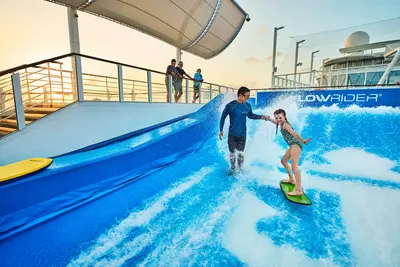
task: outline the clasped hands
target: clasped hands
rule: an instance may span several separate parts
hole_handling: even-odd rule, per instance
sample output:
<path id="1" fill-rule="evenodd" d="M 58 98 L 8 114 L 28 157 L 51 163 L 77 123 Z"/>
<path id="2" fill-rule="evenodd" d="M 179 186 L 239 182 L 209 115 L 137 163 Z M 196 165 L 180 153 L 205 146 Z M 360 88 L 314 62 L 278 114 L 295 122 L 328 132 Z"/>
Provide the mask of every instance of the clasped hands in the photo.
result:
<path id="1" fill-rule="evenodd" d="M 261 119 L 266 121 L 270 121 L 275 124 L 277 124 L 276 120 L 271 118 L 269 115 L 263 115 L 262 114 Z"/>

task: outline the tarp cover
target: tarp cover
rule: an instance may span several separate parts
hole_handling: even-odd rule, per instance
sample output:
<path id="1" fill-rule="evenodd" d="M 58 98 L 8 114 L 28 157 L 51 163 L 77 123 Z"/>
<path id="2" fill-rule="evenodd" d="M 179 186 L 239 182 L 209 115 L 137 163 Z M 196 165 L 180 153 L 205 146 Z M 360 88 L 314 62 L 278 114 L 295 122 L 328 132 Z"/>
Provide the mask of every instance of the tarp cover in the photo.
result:
<path id="1" fill-rule="evenodd" d="M 233 0 L 119 0 L 93 0 L 89 1 L 81 0 L 44 0 L 51 2 L 75 8 L 81 11 L 90 13 L 113 21 L 138 30 L 170 44 L 176 47 L 206 59 L 212 58 L 220 53 L 227 48 L 237 35 L 242 27 L 247 16 L 244 10 Z"/>

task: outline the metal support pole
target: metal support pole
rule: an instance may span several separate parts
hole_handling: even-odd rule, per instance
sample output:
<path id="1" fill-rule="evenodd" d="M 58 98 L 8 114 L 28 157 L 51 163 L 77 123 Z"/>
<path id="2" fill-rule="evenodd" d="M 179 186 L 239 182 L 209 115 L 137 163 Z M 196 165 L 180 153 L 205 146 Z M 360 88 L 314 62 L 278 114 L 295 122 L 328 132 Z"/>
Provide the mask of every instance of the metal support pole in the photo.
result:
<path id="1" fill-rule="evenodd" d="M 395 54 L 394 58 L 388 66 L 383 75 L 380 79 L 377 85 L 378 86 L 380 86 L 388 83 L 388 77 L 393 68 L 397 63 L 400 59 L 400 48 L 397 48 L 385 54 L 384 57 L 386 58 L 394 54 Z"/>
<path id="2" fill-rule="evenodd" d="M 25 69 L 25 73 L 26 85 L 27 89 L 28 97 L 29 102 L 31 102 L 31 98 L 29 86 L 29 78 L 28 73 L 26 67 Z M 62 74 L 61 77 L 61 86 L 63 85 L 62 80 Z"/>
<path id="3" fill-rule="evenodd" d="M 131 92 L 132 96 L 132 101 L 136 101 L 136 92 L 135 85 L 135 81 L 132 81 L 132 88 Z"/>
<path id="4" fill-rule="evenodd" d="M 77 10 L 72 8 L 67 8 L 67 15 L 68 21 L 69 33 L 70 49 L 72 53 L 80 53 L 80 45 L 79 36 L 78 17 Z"/>
<path id="5" fill-rule="evenodd" d="M 272 57 L 272 70 L 271 85 L 272 89 L 275 85 L 275 79 L 276 65 L 275 67 L 276 60 L 276 56 L 277 38 L 277 34 L 278 30 L 285 28 L 283 26 L 281 27 L 275 27 L 274 30 L 273 50 Z"/>
<path id="6" fill-rule="evenodd" d="M 218 94 L 222 93 L 221 92 L 221 88 L 222 87 L 218 86 Z"/>
<path id="7" fill-rule="evenodd" d="M 67 14 L 69 33 L 70 48 L 70 52 L 75 53 L 80 53 L 79 29 L 78 24 L 78 17 L 77 10 L 72 8 L 67 8 Z M 78 91 L 76 87 L 76 83 L 72 82 L 72 87 L 73 101 L 79 100 L 78 99 L 78 95 L 77 93 Z M 71 58 L 72 71 L 73 69 L 72 76 L 72 80 L 76 81 L 76 73 L 73 71 L 77 68 L 76 67 L 75 57 Z"/>
<path id="8" fill-rule="evenodd" d="M 310 70 L 310 74 L 309 83 L 311 86 L 312 79 L 313 67 L 314 55 L 320 51 L 318 50 L 311 53 L 311 59 Z"/>
<path id="9" fill-rule="evenodd" d="M 295 60 L 294 71 L 294 87 L 296 87 L 297 71 L 298 59 L 298 55 L 299 45 L 305 41 L 306 40 L 304 40 L 296 42 Z"/>
<path id="10" fill-rule="evenodd" d="M 202 101 L 202 83 L 200 83 L 199 88 L 199 102 L 201 105 Z"/>
<path id="11" fill-rule="evenodd" d="M 148 102 L 151 103 L 152 103 L 152 81 L 151 72 L 149 71 L 147 71 L 147 78 L 148 94 Z"/>
<path id="12" fill-rule="evenodd" d="M 3 91 L 3 89 L 4 88 L 0 87 L 0 115 L 4 110 L 5 112 L 5 100 L 6 96 Z M 29 101 L 30 103 L 30 98 Z"/>
<path id="13" fill-rule="evenodd" d="M 63 75 L 64 77 L 62 66 L 62 64 L 59 65 L 60 69 L 60 80 L 61 84 L 62 96 L 62 103 L 65 103 L 65 97 L 64 84 Z"/>
<path id="14" fill-rule="evenodd" d="M 176 60 L 178 64 L 181 60 L 181 57 L 182 53 L 180 48 L 177 48 L 176 51 Z"/>
<path id="15" fill-rule="evenodd" d="M 186 103 L 190 102 L 189 101 L 189 80 L 186 79 L 185 82 L 186 80 Z"/>
<path id="16" fill-rule="evenodd" d="M 173 92 L 172 88 L 173 84 L 173 79 L 171 75 L 168 76 L 169 90 L 169 102 L 172 103 L 172 96 Z"/>
<path id="17" fill-rule="evenodd" d="M 209 101 L 211 101 L 213 95 L 212 90 L 212 86 L 210 83 L 209 95 L 210 99 L 209 97 Z"/>
<path id="18" fill-rule="evenodd" d="M 26 126 L 25 122 L 24 113 L 24 108 L 22 95 L 20 79 L 20 75 L 19 73 L 15 73 L 11 76 L 12 80 L 13 94 L 17 123 L 17 128 L 18 130 L 22 130 Z"/>
<path id="19" fill-rule="evenodd" d="M 111 96 L 108 86 L 108 77 L 105 77 L 106 89 L 107 97 L 107 101 L 108 101 L 112 98 L 112 94 Z"/>
<path id="20" fill-rule="evenodd" d="M 120 65 L 118 65 L 118 80 L 119 96 L 119 100 L 122 104 L 124 102 L 124 98 L 123 81 L 123 73 L 122 66 Z"/>
<path id="21" fill-rule="evenodd" d="M 83 102 L 84 101 L 83 86 L 82 72 L 81 61 L 81 57 L 79 56 L 74 56 L 75 60 L 75 69 L 76 84 L 78 99 L 79 102 Z"/>
<path id="22" fill-rule="evenodd" d="M 53 104 L 53 100 L 52 87 L 51 74 L 50 67 L 50 63 L 47 63 L 48 77 L 49 82 L 50 96 L 50 103 Z M 44 88 L 46 91 L 47 94 L 47 88 Z"/>

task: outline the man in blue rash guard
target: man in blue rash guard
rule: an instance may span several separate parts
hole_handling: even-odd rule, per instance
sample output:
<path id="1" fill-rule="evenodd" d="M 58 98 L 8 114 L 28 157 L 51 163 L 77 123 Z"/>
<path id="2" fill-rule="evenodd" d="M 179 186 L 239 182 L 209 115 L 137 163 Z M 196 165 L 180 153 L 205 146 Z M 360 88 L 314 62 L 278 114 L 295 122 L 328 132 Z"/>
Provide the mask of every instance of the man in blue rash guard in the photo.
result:
<path id="1" fill-rule="evenodd" d="M 228 143 L 230 154 L 231 171 L 234 172 L 236 169 L 235 162 L 236 164 L 236 149 L 238 152 L 238 166 L 241 170 L 244 161 L 244 157 L 243 152 L 245 148 L 246 140 L 246 123 L 247 117 L 254 120 L 261 119 L 274 122 L 275 121 L 266 115 L 257 115 L 252 112 L 251 105 L 246 102 L 250 96 L 250 90 L 246 87 L 240 87 L 237 93 L 238 98 L 228 103 L 225 107 L 221 116 L 220 123 L 220 130 L 219 137 L 221 141 L 224 134 L 223 130 L 226 117 L 229 115 L 230 119 L 229 131 L 228 136 Z"/>

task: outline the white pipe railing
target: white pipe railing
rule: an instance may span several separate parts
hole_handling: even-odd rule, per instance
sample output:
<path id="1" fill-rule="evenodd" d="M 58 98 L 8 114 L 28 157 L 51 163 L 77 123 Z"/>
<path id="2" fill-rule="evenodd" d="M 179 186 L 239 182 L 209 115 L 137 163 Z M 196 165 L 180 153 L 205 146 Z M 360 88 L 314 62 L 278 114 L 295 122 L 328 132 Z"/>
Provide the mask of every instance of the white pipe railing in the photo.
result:
<path id="1" fill-rule="evenodd" d="M 380 86 L 382 86 L 385 82 L 393 68 L 399 60 L 400 58 L 400 47 L 397 48 L 391 51 L 384 55 L 385 59 L 386 58 L 396 53 L 393 59 L 389 65 L 388 66 L 383 75 L 379 81 L 377 85 L 377 87 Z"/>

